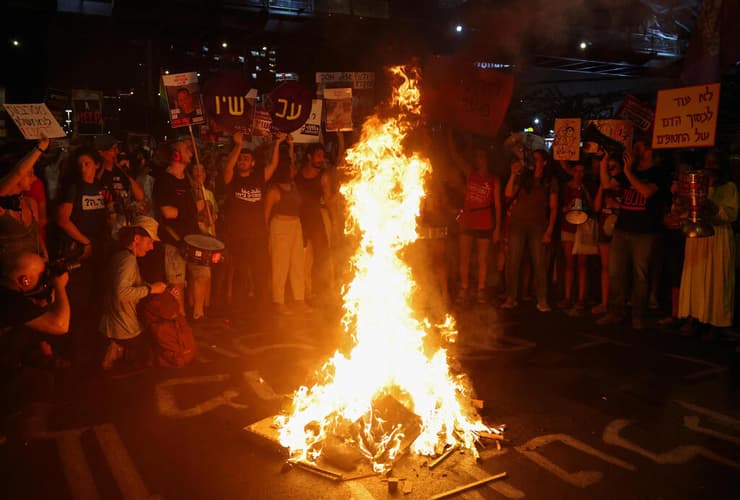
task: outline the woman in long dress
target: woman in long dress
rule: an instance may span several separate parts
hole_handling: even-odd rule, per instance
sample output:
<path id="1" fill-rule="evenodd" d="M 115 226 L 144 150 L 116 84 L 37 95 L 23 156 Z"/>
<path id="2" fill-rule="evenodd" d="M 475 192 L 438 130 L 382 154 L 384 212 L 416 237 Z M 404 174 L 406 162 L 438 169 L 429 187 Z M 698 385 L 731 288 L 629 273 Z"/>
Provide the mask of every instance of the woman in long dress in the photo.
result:
<path id="1" fill-rule="evenodd" d="M 711 338 L 716 336 L 716 328 L 731 327 L 733 318 L 735 278 L 735 245 L 733 231 L 731 225 L 738 215 L 738 191 L 736 186 L 729 178 L 728 164 L 721 153 L 712 150 L 708 155 L 705 164 L 705 171 L 709 177 L 708 212 L 707 218 L 713 225 L 715 235 L 702 238 L 686 238 L 685 257 L 679 295 L 679 318 L 691 318 L 681 332 L 689 335 L 698 333 L 700 324 L 711 327 L 707 335 Z"/>

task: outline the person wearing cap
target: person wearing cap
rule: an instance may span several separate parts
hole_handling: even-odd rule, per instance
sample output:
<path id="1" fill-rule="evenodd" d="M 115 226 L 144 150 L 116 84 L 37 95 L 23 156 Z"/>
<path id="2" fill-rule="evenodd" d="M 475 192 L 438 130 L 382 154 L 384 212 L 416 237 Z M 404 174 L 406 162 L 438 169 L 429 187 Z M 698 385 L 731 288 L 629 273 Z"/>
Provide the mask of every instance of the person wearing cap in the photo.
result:
<path id="1" fill-rule="evenodd" d="M 113 228 L 114 234 L 121 225 L 125 225 L 131 221 L 135 208 L 134 203 L 145 200 L 145 194 L 143 188 L 131 174 L 129 160 L 120 156 L 119 142 L 112 135 L 103 135 L 95 137 L 94 146 L 101 158 L 101 168 L 96 176 L 103 188 L 111 194 L 113 203 L 113 209 L 116 215 L 116 222 Z"/>
<path id="2" fill-rule="evenodd" d="M 140 365 L 144 362 L 147 351 L 145 341 L 141 335 L 143 329 L 138 319 L 137 312 L 138 303 L 151 294 L 162 294 L 168 286 L 162 282 L 148 284 L 142 279 L 136 257 L 142 257 L 152 250 L 154 241 L 159 241 L 158 232 L 158 223 L 152 217 L 140 216 L 133 221 L 133 225 L 122 227 L 118 233 L 118 242 L 122 249 L 114 254 L 108 266 L 104 282 L 103 303 L 103 312 L 98 330 L 110 340 L 102 364 L 103 369 L 107 370 L 113 367 L 114 363 L 125 355 L 132 363 Z"/>

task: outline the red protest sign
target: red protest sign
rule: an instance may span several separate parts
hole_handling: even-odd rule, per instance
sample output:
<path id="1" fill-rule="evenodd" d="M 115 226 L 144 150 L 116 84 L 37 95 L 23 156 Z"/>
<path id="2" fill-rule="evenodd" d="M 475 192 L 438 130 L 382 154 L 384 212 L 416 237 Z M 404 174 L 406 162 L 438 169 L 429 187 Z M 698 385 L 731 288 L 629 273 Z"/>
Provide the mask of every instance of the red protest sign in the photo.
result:
<path id="1" fill-rule="evenodd" d="M 423 112 L 430 119 L 444 121 L 456 127 L 482 135 L 493 136 L 497 134 L 506 113 L 513 91 L 514 80 L 511 75 L 477 67 L 472 63 L 464 61 L 448 56 L 433 56 L 424 68 L 423 89 Z"/>

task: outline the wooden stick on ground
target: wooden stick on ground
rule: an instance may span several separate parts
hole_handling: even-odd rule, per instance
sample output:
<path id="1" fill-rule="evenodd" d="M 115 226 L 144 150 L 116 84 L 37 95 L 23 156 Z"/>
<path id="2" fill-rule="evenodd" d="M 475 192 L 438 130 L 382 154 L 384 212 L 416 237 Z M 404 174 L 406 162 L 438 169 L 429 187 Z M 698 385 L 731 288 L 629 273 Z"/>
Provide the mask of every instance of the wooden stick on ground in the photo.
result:
<path id="1" fill-rule="evenodd" d="M 450 448 L 437 458 L 428 465 L 429 469 L 433 469 L 459 449 L 459 446 L 457 444 L 450 446 Z"/>
<path id="2" fill-rule="evenodd" d="M 496 480 L 501 479 L 507 477 L 507 473 L 503 472 L 469 484 L 465 485 L 431 497 L 434 500 L 438 500 L 450 497 L 469 490 Z"/>

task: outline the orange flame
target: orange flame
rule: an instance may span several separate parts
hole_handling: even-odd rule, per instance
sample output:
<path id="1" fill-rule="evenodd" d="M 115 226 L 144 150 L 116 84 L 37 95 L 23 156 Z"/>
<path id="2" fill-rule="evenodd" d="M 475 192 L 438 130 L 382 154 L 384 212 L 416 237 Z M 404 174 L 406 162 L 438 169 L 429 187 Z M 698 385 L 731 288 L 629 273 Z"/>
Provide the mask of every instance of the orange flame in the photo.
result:
<path id="1" fill-rule="evenodd" d="M 292 458 L 313 461 L 319 457 L 326 440 L 333 436 L 343 436 L 358 446 L 377 471 L 384 471 L 402 450 L 402 444 L 408 430 L 396 423 L 384 430 L 380 439 L 371 427 L 373 419 L 362 419 L 373 412 L 373 402 L 389 394 L 421 419 L 420 433 L 411 446 L 413 452 L 430 456 L 446 445 L 460 445 L 477 455 L 474 444 L 480 431 L 488 430 L 472 408 L 470 387 L 465 376 L 450 373 L 447 350 L 440 348 L 430 354 L 425 352 L 424 339 L 432 327 L 428 320 L 419 320 L 410 302 L 415 285 L 409 267 L 401 260 L 400 251 L 417 239 L 417 221 L 424 192 L 424 179 L 432 172 L 429 161 L 415 153 L 408 156 L 401 143 L 421 113 L 418 78 L 409 78 L 401 67 L 390 69 L 403 83 L 394 91 L 392 102 L 399 115 L 386 119 L 372 115 L 363 126 L 361 138 L 355 147 L 347 151 L 346 159 L 353 176 L 340 190 L 349 207 L 345 232 L 359 235 L 359 245 L 352 259 L 354 278 L 345 289 L 343 327 L 356 343 L 348 355 L 338 351 L 326 362 L 319 375 L 320 382 L 310 388 L 300 387 L 293 396 L 293 414 L 276 417 L 281 444 L 289 448 Z M 454 341 L 456 333 L 454 322 L 448 314 L 445 324 L 437 326 L 444 340 Z M 359 436 L 347 434 L 347 427 L 361 421 Z"/>

